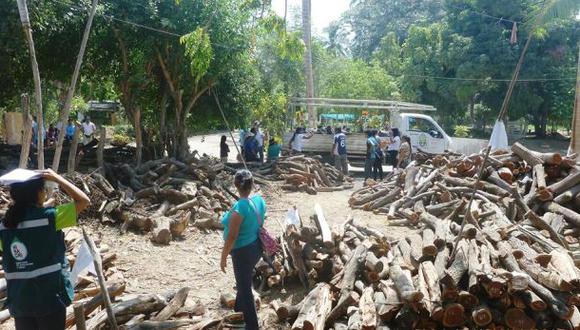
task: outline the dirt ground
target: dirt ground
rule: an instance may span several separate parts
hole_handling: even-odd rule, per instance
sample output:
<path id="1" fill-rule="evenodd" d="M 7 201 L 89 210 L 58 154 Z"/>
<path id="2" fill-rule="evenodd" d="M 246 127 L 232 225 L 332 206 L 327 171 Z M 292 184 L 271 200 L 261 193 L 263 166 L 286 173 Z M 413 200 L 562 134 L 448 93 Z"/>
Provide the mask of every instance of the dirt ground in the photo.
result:
<path id="1" fill-rule="evenodd" d="M 182 240 L 174 241 L 168 246 L 159 246 L 150 242 L 146 234 L 132 233 L 121 235 L 118 228 L 106 226 L 97 226 L 92 228 L 92 235 L 118 254 L 117 268 L 123 272 L 127 282 L 127 291 L 131 293 L 161 293 L 187 286 L 193 288 L 193 292 L 210 310 L 211 314 L 222 314 L 228 311 L 220 308 L 219 297 L 222 292 L 234 292 L 235 283 L 230 261 L 226 275 L 219 268 L 219 261 L 223 240 L 221 231 L 200 232 L 197 228 L 189 228 Z M 277 234 L 282 231 L 278 222 L 283 223 L 289 207 L 296 206 L 303 218 L 314 214 L 314 206 L 317 202 L 323 207 L 329 226 L 342 223 L 350 213 L 357 222 L 379 229 L 392 238 L 399 238 L 411 229 L 403 227 L 389 227 L 385 217 L 362 211 L 348 209 L 348 199 L 353 190 L 319 194 L 315 196 L 299 193 L 289 193 L 279 190 L 276 183 L 260 192 L 266 198 L 268 210 L 266 226 L 271 232 Z M 291 284 L 285 291 L 274 290 L 262 296 L 264 305 L 273 297 L 280 298 L 286 301 L 295 301 L 301 299 L 304 293 L 300 287 Z M 268 328 L 278 327 L 272 324 L 272 316 L 268 308 L 261 308 L 261 320 L 268 323 Z M 356 182 L 358 188 L 362 183 L 362 179 Z"/>

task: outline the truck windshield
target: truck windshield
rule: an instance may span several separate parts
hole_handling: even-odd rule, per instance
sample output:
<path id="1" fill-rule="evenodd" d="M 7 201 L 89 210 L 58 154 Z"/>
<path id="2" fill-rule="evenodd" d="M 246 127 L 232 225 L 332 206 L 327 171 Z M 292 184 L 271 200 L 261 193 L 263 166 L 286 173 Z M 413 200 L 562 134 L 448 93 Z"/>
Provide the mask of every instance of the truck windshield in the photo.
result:
<path id="1" fill-rule="evenodd" d="M 417 131 L 426 133 L 430 135 L 435 138 L 443 138 L 443 134 L 437 129 L 433 123 L 426 119 L 413 117 L 409 117 L 409 131 Z"/>

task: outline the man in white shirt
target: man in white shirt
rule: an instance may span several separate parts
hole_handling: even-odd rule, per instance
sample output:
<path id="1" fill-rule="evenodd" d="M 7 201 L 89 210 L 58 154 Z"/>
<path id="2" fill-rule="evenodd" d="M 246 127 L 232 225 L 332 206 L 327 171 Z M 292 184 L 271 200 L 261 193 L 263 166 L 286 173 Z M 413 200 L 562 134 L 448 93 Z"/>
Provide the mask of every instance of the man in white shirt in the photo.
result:
<path id="1" fill-rule="evenodd" d="M 82 124 L 83 138 L 83 145 L 88 145 L 94 138 L 94 134 L 96 130 L 96 126 L 90 119 L 90 117 L 86 116 L 85 119 Z"/>
<path id="2" fill-rule="evenodd" d="M 253 127 L 254 129 L 255 127 L 255 138 L 258 143 L 258 148 L 259 162 L 263 163 L 264 161 L 264 144 L 265 136 L 262 132 L 260 128 L 260 123 L 259 121 L 255 121 Z"/>

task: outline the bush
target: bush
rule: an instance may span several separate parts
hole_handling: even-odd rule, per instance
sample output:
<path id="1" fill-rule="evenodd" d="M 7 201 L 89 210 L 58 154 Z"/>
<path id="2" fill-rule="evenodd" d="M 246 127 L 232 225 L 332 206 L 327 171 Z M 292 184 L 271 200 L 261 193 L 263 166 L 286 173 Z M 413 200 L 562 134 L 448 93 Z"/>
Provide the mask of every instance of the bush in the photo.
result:
<path id="1" fill-rule="evenodd" d="M 462 125 L 456 125 L 454 129 L 454 136 L 457 137 L 464 138 L 469 137 L 470 129 L 471 131 L 470 127 Z"/>
<path id="2" fill-rule="evenodd" d="M 130 125 L 115 125 L 113 131 L 114 135 L 123 135 L 128 137 L 131 136 L 131 137 L 134 136 L 134 128 Z"/>
<path id="3" fill-rule="evenodd" d="M 131 142 L 131 140 L 129 136 L 121 134 L 113 134 L 112 138 L 111 139 L 111 145 L 120 147 L 125 146 Z"/>

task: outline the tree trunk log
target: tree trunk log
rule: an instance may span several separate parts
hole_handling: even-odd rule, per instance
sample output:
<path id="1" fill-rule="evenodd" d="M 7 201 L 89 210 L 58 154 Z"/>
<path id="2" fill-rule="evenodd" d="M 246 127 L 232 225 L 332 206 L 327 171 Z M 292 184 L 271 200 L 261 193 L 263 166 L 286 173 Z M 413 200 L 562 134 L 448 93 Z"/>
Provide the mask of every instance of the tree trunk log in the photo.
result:
<path id="1" fill-rule="evenodd" d="M 423 298 L 423 294 L 415 289 L 411 276 L 411 274 L 408 270 L 404 270 L 398 265 L 394 264 L 389 267 L 389 274 L 391 278 L 402 301 L 409 303 L 413 303 L 421 301 Z"/>
<path id="2" fill-rule="evenodd" d="M 190 290 L 191 289 L 186 287 L 179 290 L 167 306 L 161 310 L 158 314 L 151 318 L 152 321 L 165 321 L 172 317 L 184 304 Z"/>
<path id="3" fill-rule="evenodd" d="M 372 330 L 376 329 L 377 325 L 377 313 L 374 300 L 374 292 L 371 286 L 365 288 L 361 296 L 359 304 L 359 312 L 361 316 L 361 329 L 368 330 Z"/>
<path id="4" fill-rule="evenodd" d="M 30 114 L 30 103 L 29 99 L 28 94 L 24 93 L 21 96 L 21 101 L 23 124 L 23 131 L 20 157 L 19 162 L 19 168 L 26 169 L 28 164 L 32 134 L 32 118 Z"/>
<path id="5" fill-rule="evenodd" d="M 324 330 L 325 320 L 331 311 L 332 303 L 329 284 L 323 283 L 317 284 L 318 290 L 313 290 L 308 296 L 308 298 L 303 305 L 299 313 L 297 318 L 292 327 L 293 330 L 303 329 L 314 330 Z M 312 292 L 316 292 L 313 296 Z"/>

